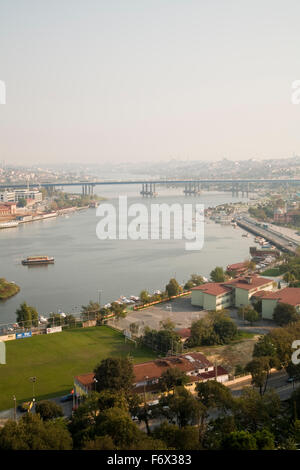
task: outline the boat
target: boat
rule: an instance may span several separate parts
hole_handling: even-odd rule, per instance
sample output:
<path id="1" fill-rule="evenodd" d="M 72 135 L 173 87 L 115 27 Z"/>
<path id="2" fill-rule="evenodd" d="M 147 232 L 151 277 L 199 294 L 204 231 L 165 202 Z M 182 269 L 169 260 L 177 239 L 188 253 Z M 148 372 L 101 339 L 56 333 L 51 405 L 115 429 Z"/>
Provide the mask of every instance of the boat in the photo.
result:
<path id="1" fill-rule="evenodd" d="M 25 265 L 36 265 L 49 264 L 53 264 L 54 262 L 54 257 L 44 256 L 33 256 L 29 257 L 25 258 L 27 259 L 22 260 L 22 264 Z"/>
<path id="2" fill-rule="evenodd" d="M 16 227 L 19 225 L 19 222 L 15 221 L 10 221 L 12 222 L 8 222 L 0 223 L 0 229 L 2 229 Z"/>

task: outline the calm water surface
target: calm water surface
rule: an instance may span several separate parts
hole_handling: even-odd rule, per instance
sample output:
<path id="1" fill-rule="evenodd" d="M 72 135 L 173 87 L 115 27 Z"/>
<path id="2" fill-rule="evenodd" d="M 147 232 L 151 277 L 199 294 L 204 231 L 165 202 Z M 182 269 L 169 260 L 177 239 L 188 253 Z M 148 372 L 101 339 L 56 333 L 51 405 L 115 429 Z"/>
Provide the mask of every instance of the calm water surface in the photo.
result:
<path id="1" fill-rule="evenodd" d="M 26 224 L 7 230 L 0 230 L 0 276 L 16 282 L 21 288 L 20 293 L 7 301 L 0 303 L 0 323 L 15 321 L 15 311 L 23 300 L 36 307 L 40 314 L 48 314 L 59 310 L 72 313 L 79 310 L 80 306 L 88 303 L 90 299 L 97 300 L 101 289 L 101 304 L 117 299 L 121 295 L 138 295 L 141 290 L 145 288 L 151 291 L 164 288 L 169 279 L 175 276 L 179 282 L 185 282 L 192 273 L 198 273 L 208 277 L 211 270 L 218 265 L 222 266 L 243 260 L 249 256 L 249 248 L 253 243 L 253 237 L 242 237 L 242 230 L 231 226 L 222 226 L 209 221 L 205 224 L 205 240 L 203 249 L 198 252 L 185 250 L 184 240 L 137 240 L 110 240 L 100 241 L 96 236 L 96 227 L 98 220 L 95 209 L 89 209 L 70 216 Z M 228 193 L 213 193 L 208 192 L 193 198 L 180 197 L 180 189 L 160 191 L 155 203 L 203 203 L 205 207 L 214 206 L 225 202 L 238 201 Z M 129 203 L 143 202 L 136 187 L 108 187 L 97 191 L 116 205 L 116 194 L 128 194 Z M 55 265 L 30 267 L 20 265 L 23 258 L 35 254 L 43 254 L 55 257 Z M 144 200 L 148 205 L 151 200 Z"/>

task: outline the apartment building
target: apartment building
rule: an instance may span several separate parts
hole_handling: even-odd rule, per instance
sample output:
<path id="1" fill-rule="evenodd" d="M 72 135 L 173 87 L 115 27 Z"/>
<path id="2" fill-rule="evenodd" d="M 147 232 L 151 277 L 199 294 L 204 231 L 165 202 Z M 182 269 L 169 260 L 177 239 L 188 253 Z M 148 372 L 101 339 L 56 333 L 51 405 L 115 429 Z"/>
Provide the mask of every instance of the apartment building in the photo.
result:
<path id="1" fill-rule="evenodd" d="M 273 288 L 273 280 L 264 278 L 257 275 L 246 275 L 248 276 L 241 277 L 220 283 L 211 282 L 192 288 L 191 301 L 192 305 L 200 307 L 206 310 L 219 310 L 231 307 L 238 307 L 249 305 L 253 295 L 262 290 L 267 291 L 271 291 Z"/>

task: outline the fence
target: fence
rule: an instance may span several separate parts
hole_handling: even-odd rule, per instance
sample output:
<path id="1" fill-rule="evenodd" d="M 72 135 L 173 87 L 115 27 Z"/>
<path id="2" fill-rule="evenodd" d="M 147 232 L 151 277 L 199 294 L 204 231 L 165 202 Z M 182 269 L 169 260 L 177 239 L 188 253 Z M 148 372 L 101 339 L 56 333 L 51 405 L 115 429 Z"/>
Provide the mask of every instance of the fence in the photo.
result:
<path id="1" fill-rule="evenodd" d="M 91 312 L 82 313 L 82 312 L 70 314 L 62 317 L 60 314 L 54 314 L 44 320 L 27 320 L 23 322 L 3 324 L 0 324 L 0 340 L 5 341 L 28 337 L 40 334 L 47 334 L 47 329 L 58 327 L 62 327 L 62 330 L 70 328 L 84 328 L 104 324 L 115 315 L 113 313 L 106 315 L 99 315 L 99 311 Z"/>

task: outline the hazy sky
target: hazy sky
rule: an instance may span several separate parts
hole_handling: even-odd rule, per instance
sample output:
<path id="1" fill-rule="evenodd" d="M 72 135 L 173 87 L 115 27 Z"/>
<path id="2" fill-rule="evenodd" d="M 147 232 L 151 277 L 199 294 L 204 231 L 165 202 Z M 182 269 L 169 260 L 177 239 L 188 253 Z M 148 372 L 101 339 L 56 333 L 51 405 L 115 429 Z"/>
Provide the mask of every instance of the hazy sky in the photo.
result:
<path id="1" fill-rule="evenodd" d="M 94 0 L 0 0 L 0 80 L 5 81 L 7 89 L 6 105 L 0 105 L 0 160 L 13 163 L 135 161 L 179 159 L 239 159 L 289 156 L 300 153 L 300 105 L 291 105 L 291 83 L 300 77 L 300 4 L 299 0 Z"/>

